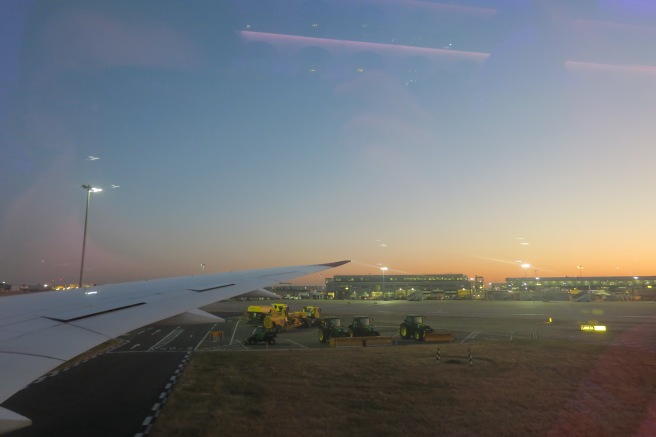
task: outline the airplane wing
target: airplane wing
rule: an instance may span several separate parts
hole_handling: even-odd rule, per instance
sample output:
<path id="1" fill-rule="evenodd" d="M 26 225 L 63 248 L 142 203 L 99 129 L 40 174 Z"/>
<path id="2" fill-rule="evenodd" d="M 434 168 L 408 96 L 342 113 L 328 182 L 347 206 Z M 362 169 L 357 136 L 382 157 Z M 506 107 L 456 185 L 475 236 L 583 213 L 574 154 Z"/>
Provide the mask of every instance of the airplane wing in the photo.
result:
<path id="1" fill-rule="evenodd" d="M 331 263 L 201 275 L 97 286 L 69 291 L 55 291 L 4 297 L 0 298 L 0 404 L 40 376 L 83 352 L 110 339 L 142 326 L 185 313 L 198 315 L 198 308 L 215 302 L 250 293 L 267 293 L 263 287 L 342 265 L 350 261 L 341 261 Z M 32 420 L 0 407 L 0 434 L 30 425 Z"/>

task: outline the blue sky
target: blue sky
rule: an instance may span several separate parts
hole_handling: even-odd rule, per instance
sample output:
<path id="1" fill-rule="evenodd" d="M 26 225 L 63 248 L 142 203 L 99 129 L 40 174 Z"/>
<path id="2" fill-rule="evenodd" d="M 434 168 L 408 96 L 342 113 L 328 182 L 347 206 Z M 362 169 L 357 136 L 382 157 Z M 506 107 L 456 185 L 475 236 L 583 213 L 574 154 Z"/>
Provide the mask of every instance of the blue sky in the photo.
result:
<path id="1" fill-rule="evenodd" d="M 383 264 L 391 273 L 461 273 L 484 276 L 488 282 L 523 275 L 522 262 L 541 276 L 579 275 L 622 275 L 654 275 L 652 200 L 656 103 L 656 7 L 645 1 L 507 1 L 361 1 L 86 2 L 61 0 L 57 2 L 5 1 L 0 9 L 1 28 L 13 37 L 0 46 L 10 66 L 1 75 L 3 132 L 0 281 L 76 283 L 79 271 L 86 196 L 82 183 L 104 188 L 91 198 L 84 280 L 99 283 L 195 273 L 217 271 L 352 259 L 353 263 L 332 273 L 377 273 Z M 323 278 L 318 276 L 302 280 L 317 283 Z"/>

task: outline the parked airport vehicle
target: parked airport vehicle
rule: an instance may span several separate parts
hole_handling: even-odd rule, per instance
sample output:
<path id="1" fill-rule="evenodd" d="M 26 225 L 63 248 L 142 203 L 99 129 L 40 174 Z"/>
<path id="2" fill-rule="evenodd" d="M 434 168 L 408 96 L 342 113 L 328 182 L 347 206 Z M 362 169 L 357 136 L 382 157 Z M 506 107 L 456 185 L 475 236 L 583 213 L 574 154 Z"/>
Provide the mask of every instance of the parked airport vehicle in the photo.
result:
<path id="1" fill-rule="evenodd" d="M 277 336 L 276 331 L 268 329 L 263 326 L 256 326 L 252 332 L 250 337 L 245 340 L 246 344 L 250 345 L 259 343 L 264 342 L 270 345 L 274 345 L 276 341 L 274 340 Z"/>
<path id="2" fill-rule="evenodd" d="M 276 306 L 281 304 L 274 304 L 274 306 L 266 305 L 252 305 L 248 307 L 247 312 L 248 322 L 254 324 L 262 324 L 268 329 L 274 330 L 278 332 L 289 324 L 286 314 L 287 312 Z"/>
<path id="3" fill-rule="evenodd" d="M 269 314 L 274 311 L 274 307 L 269 305 L 251 305 L 248 306 L 246 315 L 249 322 L 257 323 L 257 324 L 261 323 L 265 316 Z"/>
<path id="4" fill-rule="evenodd" d="M 433 329 L 428 325 L 423 322 L 423 316 L 419 315 L 407 315 L 404 321 L 400 325 L 399 331 L 399 335 L 404 339 L 413 338 L 418 341 L 424 340 L 427 333 L 432 333 Z"/>
<path id="5" fill-rule="evenodd" d="M 378 336 L 380 336 L 380 333 L 374 329 L 373 323 L 372 319 L 368 316 L 354 316 L 352 323 L 348 327 L 348 333 L 350 337 Z"/>
<path id="6" fill-rule="evenodd" d="M 337 337 L 347 337 L 349 333 L 342 325 L 342 319 L 338 317 L 329 317 L 321 320 L 319 331 L 319 341 L 323 343 L 329 342 L 330 338 Z"/>
<path id="7" fill-rule="evenodd" d="M 320 307 L 311 305 L 305 306 L 299 311 L 290 311 L 288 305 L 284 303 L 273 303 L 271 307 L 266 307 L 273 309 L 266 315 L 270 315 L 273 322 L 277 325 L 283 327 L 305 327 L 318 326 L 320 323 L 320 318 L 321 312 Z"/>
<path id="8" fill-rule="evenodd" d="M 304 306 L 302 310 L 294 312 L 289 313 L 289 320 L 290 324 L 295 326 L 304 327 L 319 326 L 321 322 L 320 315 L 321 317 L 321 311 L 320 307 L 316 306 Z"/>

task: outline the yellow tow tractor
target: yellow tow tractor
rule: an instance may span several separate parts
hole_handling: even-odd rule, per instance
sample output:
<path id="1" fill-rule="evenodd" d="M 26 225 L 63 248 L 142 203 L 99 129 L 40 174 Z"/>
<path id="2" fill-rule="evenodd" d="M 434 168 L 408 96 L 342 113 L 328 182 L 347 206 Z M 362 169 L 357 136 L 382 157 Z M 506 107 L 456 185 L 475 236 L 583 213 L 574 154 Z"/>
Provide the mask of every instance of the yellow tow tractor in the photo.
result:
<path id="1" fill-rule="evenodd" d="M 247 316 L 249 323 L 260 324 L 264 325 L 266 328 L 274 330 L 277 332 L 288 325 L 288 320 L 286 314 L 279 311 L 275 306 L 263 305 L 252 305 L 247 308 Z"/>
<path id="2" fill-rule="evenodd" d="M 321 311 L 319 306 L 304 306 L 301 311 L 290 311 L 288 305 L 284 303 L 273 303 L 272 305 L 275 316 L 272 316 L 275 322 L 279 324 L 284 321 L 284 326 L 299 327 L 305 327 L 318 326 L 320 322 Z M 274 318 L 278 317 L 280 321 Z"/>
<path id="3" fill-rule="evenodd" d="M 291 326 L 301 327 L 305 328 L 315 326 L 319 326 L 320 322 L 321 312 L 320 307 L 316 306 L 304 306 L 301 311 L 288 312 L 288 319 Z"/>

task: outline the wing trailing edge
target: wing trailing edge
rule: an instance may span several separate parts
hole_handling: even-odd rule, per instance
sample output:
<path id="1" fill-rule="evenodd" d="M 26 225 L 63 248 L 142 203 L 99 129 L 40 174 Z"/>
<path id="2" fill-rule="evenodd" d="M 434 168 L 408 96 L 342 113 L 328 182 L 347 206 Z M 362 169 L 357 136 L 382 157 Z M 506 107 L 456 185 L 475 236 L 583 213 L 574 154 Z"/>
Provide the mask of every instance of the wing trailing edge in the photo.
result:
<path id="1" fill-rule="evenodd" d="M 13 412 L 2 407 L 0 407 L 0 433 L 4 433 L 20 429 L 31 425 L 33 423 L 30 419 Z"/>

